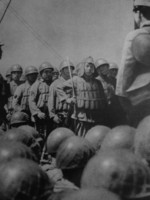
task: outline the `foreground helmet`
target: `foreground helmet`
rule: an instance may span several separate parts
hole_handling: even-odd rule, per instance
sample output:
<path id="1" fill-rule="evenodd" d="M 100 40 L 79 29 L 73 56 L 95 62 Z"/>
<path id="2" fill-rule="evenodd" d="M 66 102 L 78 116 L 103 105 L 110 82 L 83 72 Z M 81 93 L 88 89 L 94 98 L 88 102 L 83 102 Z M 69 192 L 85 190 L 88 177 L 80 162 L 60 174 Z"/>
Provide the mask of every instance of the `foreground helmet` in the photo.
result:
<path id="1" fill-rule="evenodd" d="M 73 136 L 68 138 L 63 142 L 62 142 L 58 150 L 56 158 L 56 163 L 58 168 L 65 169 L 83 168 L 91 157 L 93 156 L 95 152 L 93 148 L 88 141 L 84 138 L 82 138 L 77 136 Z"/>
<path id="2" fill-rule="evenodd" d="M 21 72 L 22 74 L 23 70 L 22 67 L 18 64 L 16 64 L 12 66 L 11 69 L 11 73 L 14 72 Z"/>
<path id="3" fill-rule="evenodd" d="M 39 145 L 33 136 L 29 134 L 25 131 L 17 128 L 13 128 L 9 130 L 8 130 L 3 137 L 4 140 L 15 141 L 21 142 L 22 143 L 31 148 L 31 149 L 37 157 L 38 158 L 40 158 L 41 154 L 41 149 Z"/>
<path id="4" fill-rule="evenodd" d="M 102 58 L 101 58 L 97 60 L 96 59 L 95 65 L 96 69 L 99 67 L 103 65 L 108 65 L 109 67 L 109 65 L 108 61 Z"/>
<path id="5" fill-rule="evenodd" d="M 74 68 L 74 64 L 69 60 L 65 59 L 66 60 L 63 60 L 60 64 L 59 70 L 61 71 L 62 69 L 66 67 L 70 67 Z"/>
<path id="6" fill-rule="evenodd" d="M 148 161 L 149 164 L 150 162 L 150 116 L 148 116 L 144 118 L 139 124 L 136 130 L 135 138 L 134 142 L 134 146 L 135 154 L 140 155 L 140 156 Z"/>
<path id="7" fill-rule="evenodd" d="M 9 141 L 5 141 L 1 140 L 0 143 L 0 163 L 3 163 L 12 159 L 17 158 L 26 158 L 37 162 L 37 160 L 35 156 L 31 150 L 25 145 L 19 142 L 13 141 L 14 142 Z"/>
<path id="8" fill-rule="evenodd" d="M 50 180 L 46 174 L 36 163 L 30 160 L 24 159 L 14 159 L 10 161 L 5 163 L 3 163 L 0 167 L 0 194 L 1 200 L 47 200 L 49 196 L 50 196 L 52 192 L 53 186 Z"/>
<path id="9" fill-rule="evenodd" d="M 76 191 L 69 191 L 62 194 L 58 194 L 60 200 L 119 200 L 120 198 L 118 196 L 111 192 L 107 190 L 101 188 L 99 189 L 87 188 L 89 189 L 80 189 Z"/>
<path id="10" fill-rule="evenodd" d="M 144 196 L 149 195 L 150 179 L 150 170 L 148 166 L 139 158 L 131 152 L 127 150 L 120 149 L 118 150 L 104 151 L 93 157 L 88 163 L 84 170 L 81 182 L 82 187 L 85 188 L 104 188 L 117 194 L 123 198 L 127 199 L 132 198 L 136 198 Z"/>
<path id="11" fill-rule="evenodd" d="M 6 72 L 6 77 L 11 75 L 11 68 L 9 68 Z"/>
<path id="12" fill-rule="evenodd" d="M 113 149 L 125 148 L 129 149 L 133 149 L 134 138 L 135 134 L 135 129 L 132 127 L 125 125 L 120 125 L 122 126 L 118 126 L 109 131 L 109 132 L 104 139 L 102 143 L 101 148 L 102 150 Z"/>
<path id="13" fill-rule="evenodd" d="M 28 66 L 27 68 L 26 66 L 25 73 L 26 76 L 30 74 L 38 74 L 38 71 L 36 67 L 34 66 Z"/>
<path id="14" fill-rule="evenodd" d="M 29 117 L 26 113 L 22 112 L 15 112 L 12 116 L 10 121 L 10 125 L 12 126 L 20 124 L 26 124 L 24 123 L 28 124 L 30 122 L 30 118 Z"/>
<path id="15" fill-rule="evenodd" d="M 58 148 L 63 141 L 67 138 L 74 135 L 74 134 L 70 129 L 66 128 L 57 128 L 53 130 L 49 135 L 46 142 L 47 150 L 49 154 L 52 154 L 57 152 Z"/>
<path id="16" fill-rule="evenodd" d="M 54 68 L 51 63 L 47 62 L 44 62 L 40 65 L 39 70 L 40 75 L 43 71 L 43 70 L 47 69 L 51 69 L 54 70 Z"/>
<path id="17" fill-rule="evenodd" d="M 102 143 L 103 140 L 107 134 L 110 130 L 111 129 L 105 126 L 99 125 L 98 125 L 92 128 L 87 132 L 85 137 L 95 149 L 96 150 L 100 149 L 100 147 Z"/>

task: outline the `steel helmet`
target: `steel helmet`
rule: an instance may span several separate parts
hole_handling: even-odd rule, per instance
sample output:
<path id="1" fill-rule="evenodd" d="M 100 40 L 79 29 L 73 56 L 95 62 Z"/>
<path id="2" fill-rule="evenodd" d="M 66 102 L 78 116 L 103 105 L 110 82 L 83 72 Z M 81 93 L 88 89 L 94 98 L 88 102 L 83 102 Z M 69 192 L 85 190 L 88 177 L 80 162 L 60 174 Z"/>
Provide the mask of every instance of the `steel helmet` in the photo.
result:
<path id="1" fill-rule="evenodd" d="M 134 6 L 145 6 L 150 7 L 150 0 L 134 0 Z"/>
<path id="2" fill-rule="evenodd" d="M 61 143 L 58 149 L 56 159 L 56 164 L 58 168 L 63 169 L 74 169 L 83 168 L 91 157 L 95 154 L 95 150 L 94 149 L 86 139 L 81 137 L 76 136 L 72 136 L 68 138 Z"/>
<path id="3" fill-rule="evenodd" d="M 11 68 L 11 73 L 14 72 L 21 72 L 22 74 L 23 70 L 22 67 L 18 64 L 14 64 L 16 65 L 12 65 Z"/>
<path id="4" fill-rule="evenodd" d="M 68 67 L 73 67 L 73 70 L 75 68 L 73 63 L 69 60 L 65 59 L 66 60 L 63 60 L 60 64 L 59 70 L 61 71 L 63 68 Z"/>
<path id="5" fill-rule="evenodd" d="M 10 122 L 11 127 L 12 126 L 20 124 L 24 124 L 24 123 L 28 124 L 30 122 L 30 118 L 29 117 L 26 113 L 22 112 L 18 112 L 20 111 L 16 112 L 12 115 Z"/>
<path id="6" fill-rule="evenodd" d="M 53 185 L 47 175 L 38 165 L 38 164 L 32 161 L 31 160 L 18 158 L 19 159 L 14 159 L 8 162 L 3 163 L 0 167 L 0 186 L 1 184 L 0 190 L 0 194 L 1 200 L 31 200 L 46 200 L 52 193 Z"/>
<path id="7" fill-rule="evenodd" d="M 90 63 L 94 64 L 94 61 L 93 57 L 89 56 L 86 58 L 81 62 L 86 63 Z"/>
<path id="8" fill-rule="evenodd" d="M 116 63 L 112 62 L 110 63 L 109 64 L 109 69 L 117 69 L 118 71 L 118 65 Z"/>
<path id="9" fill-rule="evenodd" d="M 37 162 L 37 160 L 35 156 L 29 147 L 28 147 L 24 144 L 20 142 L 14 141 L 13 142 L 11 141 L 3 140 L 3 138 L 0 142 L 0 163 L 2 163 L 10 160 L 16 158 L 26 158 Z"/>
<path id="10" fill-rule="evenodd" d="M 6 77 L 11 75 L 11 68 L 9 68 L 6 72 Z"/>
<path id="11" fill-rule="evenodd" d="M 134 142 L 134 146 L 135 154 L 136 154 L 147 160 L 148 163 L 150 163 L 150 116 L 148 116 L 144 118 L 139 124 L 136 130 L 135 138 Z"/>
<path id="12" fill-rule="evenodd" d="M 86 134 L 85 139 L 87 139 L 95 149 L 96 150 L 100 149 L 102 142 L 110 130 L 111 129 L 105 126 L 99 125 L 96 126 L 92 127 L 94 128 L 89 129 L 87 133 Z"/>
<path id="13" fill-rule="evenodd" d="M 49 135 L 46 142 L 47 150 L 47 151 L 49 154 L 56 153 L 58 149 L 58 148 L 63 141 L 67 138 L 74 135 L 74 134 L 70 129 L 61 127 L 59 128 L 57 128 L 52 131 Z"/>
<path id="14" fill-rule="evenodd" d="M 105 189 L 101 188 L 98 189 L 96 188 L 81 189 L 83 188 L 79 189 L 75 191 L 68 191 L 65 193 L 63 193 L 63 198 L 59 198 L 62 200 L 117 200 L 121 199 L 115 194 Z M 62 195 L 61 193 L 60 195 Z"/>
<path id="15" fill-rule="evenodd" d="M 27 66 L 25 70 L 25 74 L 26 76 L 30 74 L 38 74 L 38 71 L 36 67 L 34 66 Z"/>
<path id="16" fill-rule="evenodd" d="M 40 75 L 41 74 L 43 70 L 47 69 L 51 69 L 54 70 L 54 68 L 50 62 L 44 62 L 40 65 L 39 70 Z"/>
<path id="17" fill-rule="evenodd" d="M 133 149 L 134 138 L 136 130 L 135 129 L 135 128 L 125 125 L 119 125 L 121 126 L 117 126 L 110 130 L 104 139 L 101 145 L 101 149 L 103 150 L 112 149 L 121 149 L 119 148 Z"/>
<path id="18" fill-rule="evenodd" d="M 108 190 L 117 194 L 124 199 L 128 199 L 132 198 L 134 199 L 146 196 L 150 196 L 149 192 L 150 182 L 150 170 L 148 166 L 138 157 L 135 154 L 128 150 L 123 149 L 119 149 L 117 150 L 101 151 L 101 152 L 92 158 L 91 159 L 88 163 L 84 170 L 83 175 L 81 181 L 81 187 L 84 188 L 103 188 L 108 189 Z"/>
<path id="19" fill-rule="evenodd" d="M 108 61 L 102 58 L 101 58 L 97 60 L 96 59 L 95 65 L 96 69 L 99 67 L 103 65 L 108 65 L 109 67 L 109 65 Z"/>

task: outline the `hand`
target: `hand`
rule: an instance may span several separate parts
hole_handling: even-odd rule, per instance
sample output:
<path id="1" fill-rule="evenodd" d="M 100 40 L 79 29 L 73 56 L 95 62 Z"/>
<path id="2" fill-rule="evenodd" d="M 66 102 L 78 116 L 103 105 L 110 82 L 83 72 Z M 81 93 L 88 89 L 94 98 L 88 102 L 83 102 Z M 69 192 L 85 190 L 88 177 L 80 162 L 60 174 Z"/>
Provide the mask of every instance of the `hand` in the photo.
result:
<path id="1" fill-rule="evenodd" d="M 55 115 L 55 117 L 53 119 L 54 122 L 58 124 L 62 121 L 61 120 L 58 116 L 59 115 Z"/>
<path id="2" fill-rule="evenodd" d="M 77 102 L 76 101 L 75 97 L 70 97 L 72 98 L 69 98 L 65 101 L 69 104 Z"/>
<path id="3" fill-rule="evenodd" d="M 37 114 L 38 118 L 41 119 L 45 119 L 46 116 L 45 113 L 41 112 Z"/>

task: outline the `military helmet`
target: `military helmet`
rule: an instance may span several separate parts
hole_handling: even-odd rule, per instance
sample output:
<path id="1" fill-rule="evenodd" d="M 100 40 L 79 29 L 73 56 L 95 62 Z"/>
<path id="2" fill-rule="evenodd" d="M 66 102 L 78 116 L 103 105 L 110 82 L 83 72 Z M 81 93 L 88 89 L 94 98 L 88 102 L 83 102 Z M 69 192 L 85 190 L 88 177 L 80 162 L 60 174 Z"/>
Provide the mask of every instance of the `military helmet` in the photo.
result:
<path id="1" fill-rule="evenodd" d="M 59 128 L 57 128 L 52 131 L 49 135 L 46 142 L 47 150 L 49 154 L 56 153 L 59 146 L 65 139 L 69 137 L 74 135 L 74 134 L 70 129 L 61 127 Z"/>
<path id="2" fill-rule="evenodd" d="M 148 163 L 150 163 L 150 116 L 148 116 L 144 118 L 139 124 L 136 130 L 136 132 L 134 142 L 134 148 L 135 154 L 139 155 L 140 156 L 146 160 L 147 160 Z"/>
<path id="3" fill-rule="evenodd" d="M 74 68 L 74 64 L 69 60 L 66 59 L 64 60 L 60 63 L 59 69 L 60 71 L 64 68 L 66 67 L 70 67 Z"/>
<path id="4" fill-rule="evenodd" d="M 81 189 L 83 188 L 79 189 L 75 191 L 69 191 L 63 194 L 63 198 L 59 198 L 62 200 L 118 200 L 121 198 L 115 194 L 105 189 L 101 188 L 97 189 L 98 188 L 95 188 Z"/>
<path id="5" fill-rule="evenodd" d="M 112 149 L 121 149 L 119 148 L 133 149 L 134 138 L 136 130 L 134 130 L 136 129 L 127 125 L 119 125 L 121 126 L 117 126 L 110 130 L 104 139 L 101 145 L 101 149 L 103 150 Z"/>
<path id="6" fill-rule="evenodd" d="M 111 129 L 105 126 L 99 125 L 98 125 L 96 126 L 95 126 L 88 130 L 88 132 L 87 132 L 85 137 L 91 144 L 95 149 L 96 150 L 100 149 L 102 142 L 110 130 Z"/>
<path id="7" fill-rule="evenodd" d="M 96 59 L 95 65 L 96 69 L 99 67 L 103 65 L 108 65 L 109 67 L 109 65 L 108 61 L 102 58 L 101 58 L 97 60 Z"/>
<path id="8" fill-rule="evenodd" d="M 52 193 L 53 185 L 45 172 L 38 165 L 38 164 L 32 161 L 31 160 L 18 158 L 19 159 L 14 159 L 8 162 L 3 163 L 0 167 L 0 186 L 1 184 L 0 191 L 0 196 L 2 200 L 21 200 L 25 199 L 32 200 L 48 199 L 48 198 Z"/>
<path id="9" fill-rule="evenodd" d="M 134 0 L 134 6 L 145 6 L 150 7 L 150 0 Z"/>
<path id="10" fill-rule="evenodd" d="M 2 140 L 0 142 L 0 163 L 2 163 L 10 160 L 16 158 L 26 158 L 34 161 L 38 161 L 37 160 L 35 156 L 29 147 L 28 147 L 24 144 L 20 142 L 14 141 L 13 142 L 8 140 L 7 142 L 7 140 L 3 140 L 3 137 Z"/>
<path id="11" fill-rule="evenodd" d="M 36 67 L 34 66 L 28 66 L 27 68 L 26 66 L 25 73 L 26 76 L 30 74 L 38 74 L 38 71 Z"/>
<path id="12" fill-rule="evenodd" d="M 14 64 L 16 65 L 12 65 L 11 68 L 11 73 L 14 72 L 21 72 L 22 74 L 23 70 L 22 67 L 18 64 Z"/>
<path id="13" fill-rule="evenodd" d="M 83 175 L 81 181 L 81 187 L 84 188 L 103 188 L 108 189 L 108 190 L 117 194 L 124 199 L 131 199 L 131 198 L 135 199 L 139 197 L 146 196 L 150 195 L 149 193 L 150 181 L 150 170 L 148 166 L 138 157 L 135 154 L 128 150 L 123 149 L 119 149 L 117 150 L 101 151 L 89 161 L 85 168 L 83 172 Z"/>
<path id="14" fill-rule="evenodd" d="M 6 72 L 6 77 L 11 75 L 11 68 L 9 68 Z"/>
<path id="15" fill-rule="evenodd" d="M 40 65 L 39 70 L 40 75 L 43 71 L 43 70 L 47 69 L 51 69 L 54 70 L 54 68 L 50 62 L 44 62 Z"/>
<path id="16" fill-rule="evenodd" d="M 58 168 L 63 169 L 72 169 L 83 168 L 91 157 L 94 155 L 95 151 L 94 149 L 86 139 L 81 137 L 76 136 L 72 136 L 68 138 L 61 143 L 58 149 L 56 159 L 56 164 Z"/>
<path id="17" fill-rule="evenodd" d="M 20 111 L 16 112 L 12 115 L 10 122 L 11 127 L 12 126 L 25 123 L 28 124 L 30 122 L 30 118 L 29 117 L 26 113 L 22 112 L 18 112 Z"/>
<path id="18" fill-rule="evenodd" d="M 109 69 L 117 69 L 118 71 L 118 65 L 116 63 L 112 62 L 110 63 L 109 64 Z"/>

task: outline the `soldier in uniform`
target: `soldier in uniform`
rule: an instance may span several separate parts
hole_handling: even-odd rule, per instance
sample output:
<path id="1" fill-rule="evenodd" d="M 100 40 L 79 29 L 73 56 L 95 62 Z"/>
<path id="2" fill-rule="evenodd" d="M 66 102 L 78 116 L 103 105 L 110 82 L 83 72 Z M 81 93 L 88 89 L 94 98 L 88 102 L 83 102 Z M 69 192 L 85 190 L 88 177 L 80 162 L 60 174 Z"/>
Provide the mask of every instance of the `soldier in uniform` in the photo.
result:
<path id="1" fill-rule="evenodd" d="M 73 126 L 73 131 L 78 135 L 84 137 L 86 133 L 89 129 L 97 124 L 104 124 L 103 120 L 104 120 L 103 116 L 105 109 L 106 103 L 106 99 L 104 93 L 104 91 L 102 85 L 100 81 L 96 80 L 94 76 L 95 72 L 95 67 L 94 62 L 92 57 L 88 57 L 82 62 L 78 65 L 76 69 L 76 74 L 77 72 L 78 76 L 74 76 L 73 78 L 68 80 L 61 85 L 58 86 L 57 89 L 59 93 L 61 100 L 61 101 L 65 101 L 68 103 L 74 103 L 74 108 L 73 113 L 71 117 L 72 118 L 74 122 Z M 68 98 L 68 95 L 64 92 L 66 88 L 68 88 L 72 89 L 74 97 Z"/>
<path id="2" fill-rule="evenodd" d="M 18 64 L 16 64 L 12 66 L 11 69 L 11 75 L 12 81 L 10 83 L 10 94 L 8 99 L 7 110 L 7 114 L 8 112 L 7 116 L 8 122 L 9 122 L 14 109 L 13 106 L 12 101 L 13 103 L 13 97 L 17 87 L 21 84 L 23 83 L 20 80 L 23 70 L 21 66 Z"/>
<path id="3" fill-rule="evenodd" d="M 71 72 L 74 70 L 74 66 L 72 62 L 71 61 L 63 60 L 60 65 L 60 77 L 51 84 L 50 89 L 50 93 L 48 102 L 49 114 L 51 119 L 53 120 L 54 124 L 53 128 L 60 127 L 68 127 L 69 124 L 68 121 L 69 116 L 68 116 L 71 111 L 71 109 L 70 105 L 65 102 L 61 102 L 59 98 L 59 96 L 57 92 L 57 87 L 58 85 L 62 85 L 66 80 L 70 79 L 69 68 L 70 66 Z"/>
<path id="4" fill-rule="evenodd" d="M 41 64 L 39 68 L 39 72 L 41 77 L 41 79 L 37 80 L 32 86 L 30 90 L 29 105 L 30 111 L 35 122 L 36 127 L 37 131 L 41 134 L 41 136 L 45 138 L 49 133 L 51 129 L 52 124 L 51 123 L 48 112 L 48 106 L 49 88 L 52 82 L 52 73 L 54 68 L 53 67 L 49 62 L 45 62 Z"/>
<path id="5" fill-rule="evenodd" d="M 127 36 L 125 42 L 123 50 L 121 64 L 119 68 L 117 80 L 116 93 L 118 95 L 123 107 L 127 114 L 129 124 L 135 127 L 138 125 L 139 121 L 143 119 L 145 116 L 150 115 L 150 57 L 150 4 L 150 0 L 134 0 L 133 7 L 134 19 L 136 26 L 136 30 L 131 31 Z"/>
<path id="6" fill-rule="evenodd" d="M 15 111 L 26 112 L 30 117 L 29 103 L 29 99 L 30 89 L 32 85 L 36 80 L 37 79 L 38 71 L 36 67 L 34 66 L 27 66 L 25 70 L 26 82 L 17 87 L 17 88 L 14 94 L 13 103 L 14 111 L 17 112 Z"/>

